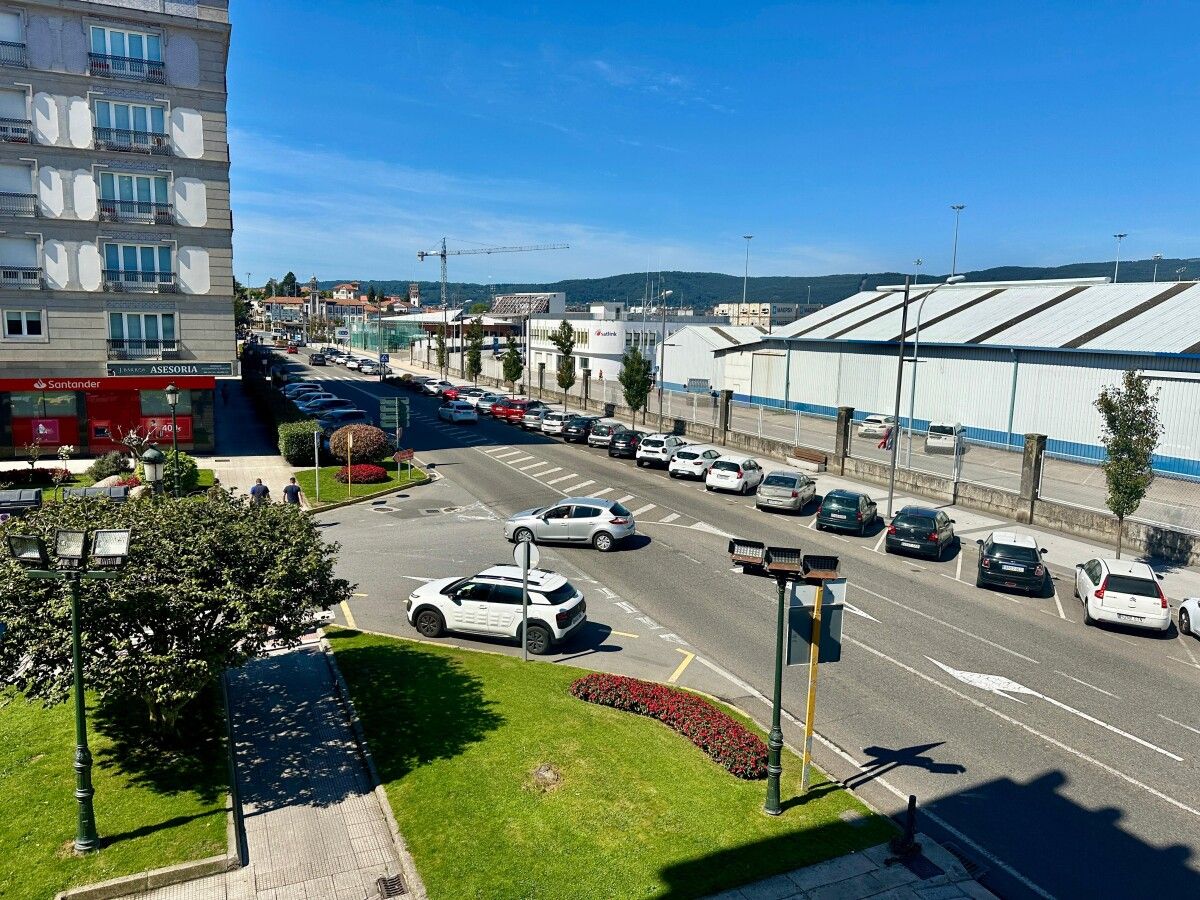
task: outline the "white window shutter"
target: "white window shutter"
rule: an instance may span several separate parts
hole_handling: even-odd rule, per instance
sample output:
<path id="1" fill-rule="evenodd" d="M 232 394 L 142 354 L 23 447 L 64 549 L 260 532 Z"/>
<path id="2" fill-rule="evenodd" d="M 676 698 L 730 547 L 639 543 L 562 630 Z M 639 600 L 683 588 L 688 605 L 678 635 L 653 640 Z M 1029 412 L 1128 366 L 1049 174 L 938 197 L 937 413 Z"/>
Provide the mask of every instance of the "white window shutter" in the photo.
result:
<path id="1" fill-rule="evenodd" d="M 207 250 L 197 247 L 179 247 L 177 257 L 178 279 L 181 292 L 187 294 L 208 294 L 211 286 L 210 278 L 209 255 Z"/>
<path id="2" fill-rule="evenodd" d="M 91 172 L 84 169 L 78 169 L 73 172 L 73 198 L 76 217 L 82 220 L 95 220 L 98 216 L 98 198 L 96 182 Z"/>
<path id="3" fill-rule="evenodd" d="M 93 127 L 91 110 L 86 100 L 80 97 L 62 98 L 66 104 L 67 112 L 68 142 L 70 146 L 79 149 L 85 149 L 91 147 L 93 142 Z"/>
<path id="4" fill-rule="evenodd" d="M 203 227 L 207 224 L 208 218 L 206 187 L 201 179 L 189 177 L 181 177 L 174 180 L 173 198 L 176 220 L 181 225 L 189 227 Z"/>

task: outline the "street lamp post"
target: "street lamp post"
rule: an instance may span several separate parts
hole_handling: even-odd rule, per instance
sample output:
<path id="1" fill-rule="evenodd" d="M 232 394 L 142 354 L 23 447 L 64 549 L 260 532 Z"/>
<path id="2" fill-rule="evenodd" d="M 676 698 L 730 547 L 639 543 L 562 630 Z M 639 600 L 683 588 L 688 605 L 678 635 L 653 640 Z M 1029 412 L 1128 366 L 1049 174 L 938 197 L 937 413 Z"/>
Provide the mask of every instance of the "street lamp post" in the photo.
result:
<path id="1" fill-rule="evenodd" d="M 1128 236 L 1127 233 L 1118 233 L 1113 235 L 1116 240 L 1116 256 L 1114 268 L 1113 284 L 1118 283 L 1120 252 L 1121 243 L 1124 238 Z"/>
<path id="2" fill-rule="evenodd" d="M 152 445 L 142 454 L 141 459 L 144 476 L 151 486 L 153 494 L 157 495 L 161 494 L 165 459 L 164 454 Z"/>
<path id="3" fill-rule="evenodd" d="M 173 496 L 178 500 L 179 494 L 178 432 L 177 421 L 177 407 L 180 397 L 180 391 L 173 382 L 167 386 L 164 392 L 167 403 L 171 410 L 172 428 L 172 453 L 173 475 Z"/>
<path id="4" fill-rule="evenodd" d="M 665 388 L 665 365 L 666 347 L 679 347 L 676 343 L 660 343 L 661 360 L 658 367 L 659 371 L 658 380 L 659 378 L 659 426 L 662 427 L 663 409 L 663 395 Z"/>
<path id="5" fill-rule="evenodd" d="M 748 273 L 748 266 L 750 242 L 754 235 L 742 235 L 746 242 L 745 268 L 744 273 L 743 296 L 743 314 L 744 312 L 744 307 L 747 301 Z"/>
<path id="6" fill-rule="evenodd" d="M 952 269 L 951 276 L 956 275 L 957 248 L 959 229 L 959 223 L 961 212 L 965 208 L 965 204 L 955 204 L 950 207 L 955 213 L 955 225 L 952 256 Z"/>
<path id="7" fill-rule="evenodd" d="M 77 820 L 74 847 L 80 853 L 92 852 L 99 847 L 93 804 L 94 790 L 91 777 L 92 761 L 87 736 L 80 620 L 80 581 L 118 578 L 116 571 L 128 556 L 130 533 L 128 529 L 102 529 L 94 532 L 89 554 L 87 531 L 58 530 L 55 537 L 56 565 L 52 570 L 45 546 L 41 536 L 9 534 L 7 540 L 9 551 L 14 560 L 26 570 L 30 578 L 66 581 L 71 605 L 73 691 L 75 696 L 75 718 L 76 744 L 73 763 L 76 779 Z M 86 566 L 90 557 L 92 568 Z"/>
<path id="8" fill-rule="evenodd" d="M 902 309 L 902 314 L 898 353 L 897 374 L 896 378 L 890 459 L 890 467 L 887 508 L 887 519 L 892 517 L 893 502 L 896 471 L 898 442 L 896 438 L 895 431 L 899 423 L 904 357 L 905 340 L 907 329 L 907 321 L 911 282 L 911 278 L 906 275 L 905 279 Z"/>
<path id="9" fill-rule="evenodd" d="M 1163 258 L 1163 253 L 1155 253 L 1152 258 L 1154 262 L 1153 270 L 1152 283 L 1156 283 L 1157 279 L 1157 270 L 1158 264 Z"/>
<path id="10" fill-rule="evenodd" d="M 919 271 L 924 262 L 923 258 L 918 258 L 913 261 L 914 270 L 913 283 L 915 287 L 919 282 Z"/>
<path id="11" fill-rule="evenodd" d="M 956 276 L 949 277 L 944 283 L 934 286 L 920 301 L 917 308 L 916 325 L 914 331 L 913 353 L 912 360 L 913 368 L 910 380 L 910 401 L 907 432 L 908 436 L 906 454 L 906 466 L 911 466 L 911 459 L 913 440 L 913 420 L 915 409 L 915 398 L 920 331 L 924 304 L 926 300 L 942 286 L 959 283 L 965 280 L 965 276 Z M 898 427 L 898 418 L 892 427 Z"/>

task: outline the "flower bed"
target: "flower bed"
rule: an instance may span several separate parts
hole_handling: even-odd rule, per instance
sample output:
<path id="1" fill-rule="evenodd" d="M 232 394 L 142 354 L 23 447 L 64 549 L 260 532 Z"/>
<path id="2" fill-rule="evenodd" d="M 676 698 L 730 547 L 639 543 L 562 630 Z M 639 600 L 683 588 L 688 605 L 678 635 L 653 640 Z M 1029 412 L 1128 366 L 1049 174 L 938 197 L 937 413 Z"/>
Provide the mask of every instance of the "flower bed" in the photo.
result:
<path id="1" fill-rule="evenodd" d="M 370 464 L 358 464 L 351 466 L 344 466 L 336 473 L 335 478 L 340 483 L 351 481 L 356 484 L 373 483 L 381 483 L 389 480 L 390 476 L 387 470 L 381 466 Z"/>
<path id="2" fill-rule="evenodd" d="M 54 485 L 56 477 L 64 481 L 69 481 L 73 477 L 66 469 L 26 468 L 0 470 L 0 484 L 12 485 L 14 487 L 41 487 Z"/>
<path id="3" fill-rule="evenodd" d="M 581 700 L 632 712 L 659 720 L 686 737 L 728 771 L 739 778 L 758 779 L 765 777 L 768 751 L 762 739 L 705 700 L 695 695 L 669 686 L 603 673 L 592 673 L 571 684 L 570 692 Z"/>

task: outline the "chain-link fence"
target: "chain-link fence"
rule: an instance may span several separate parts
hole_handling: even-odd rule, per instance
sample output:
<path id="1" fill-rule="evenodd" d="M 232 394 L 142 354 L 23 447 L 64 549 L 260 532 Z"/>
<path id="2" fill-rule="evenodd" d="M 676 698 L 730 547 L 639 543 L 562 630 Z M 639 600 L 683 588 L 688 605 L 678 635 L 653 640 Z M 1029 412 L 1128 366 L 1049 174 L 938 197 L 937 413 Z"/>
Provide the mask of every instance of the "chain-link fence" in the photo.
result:
<path id="1" fill-rule="evenodd" d="M 1181 530 L 1200 535 L 1200 483 L 1193 480 L 1159 473 L 1155 475 L 1141 503 L 1130 519 L 1149 524 Z M 1043 499 L 1107 513 L 1107 484 L 1103 469 L 1095 463 L 1048 456 L 1043 461 L 1039 496 Z"/>
<path id="2" fill-rule="evenodd" d="M 731 431 L 830 451 L 834 450 L 836 419 L 778 407 L 770 407 L 736 401 L 731 401 L 729 427 Z"/>

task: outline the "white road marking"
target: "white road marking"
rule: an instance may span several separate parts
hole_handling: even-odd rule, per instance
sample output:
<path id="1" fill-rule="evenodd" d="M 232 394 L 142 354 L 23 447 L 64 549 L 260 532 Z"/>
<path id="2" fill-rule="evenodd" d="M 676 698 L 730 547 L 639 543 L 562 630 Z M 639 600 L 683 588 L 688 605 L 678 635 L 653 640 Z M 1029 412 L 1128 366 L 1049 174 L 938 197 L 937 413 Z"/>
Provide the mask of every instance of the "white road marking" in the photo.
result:
<path id="1" fill-rule="evenodd" d="M 1182 757 L 1112 725 L 1005 677 L 1001 676 L 957 670 L 927 656 L 925 658 L 960 681 L 996 695 L 1012 700 L 1017 699 L 1006 695 L 1015 693 L 1038 698 L 1149 749 L 1159 753 L 1178 762 L 1183 762 Z"/>
<path id="2" fill-rule="evenodd" d="M 810 530 L 816 530 L 816 519 L 814 518 L 806 527 Z"/>
<path id="3" fill-rule="evenodd" d="M 498 453 L 501 451 L 509 449 L 509 448 L 501 446 L 502 447 L 496 447 L 488 450 L 482 451 L 490 455 L 491 454 Z"/>
<path id="4" fill-rule="evenodd" d="M 1160 713 L 1159 717 L 1173 724 L 1200 735 L 1200 730 L 1194 727 L 1168 717 Z"/>
<path id="5" fill-rule="evenodd" d="M 1118 696 L 1110 692 L 1059 670 L 1055 670 L 1056 673 L 1083 686 L 1090 688 L 1097 692 L 1116 699 L 1120 699 Z"/>
<path id="6" fill-rule="evenodd" d="M 1061 619 L 1066 619 L 1065 613 L 1060 599 L 1058 595 L 1056 586 L 1052 585 L 1053 589 L 1053 594 L 1058 614 Z"/>
<path id="7" fill-rule="evenodd" d="M 665 633 L 658 635 L 660 638 L 669 642 L 688 646 L 688 642 L 683 639 L 676 634 L 672 633 Z"/>
<path id="8" fill-rule="evenodd" d="M 533 469 L 540 468 L 549 465 L 549 463 L 545 461 L 541 461 L 526 466 L 522 466 L 520 469 L 521 472 L 529 471 Z"/>
<path id="9" fill-rule="evenodd" d="M 678 513 L 671 513 L 658 522 L 661 524 L 668 524 L 674 521 L 680 517 Z"/>
<path id="10" fill-rule="evenodd" d="M 768 707 L 772 707 L 772 701 L 749 684 L 716 664 L 712 663 L 698 655 L 695 660 L 715 673 L 725 678 L 733 684 L 751 696 L 757 699 Z M 800 727 L 804 726 L 803 720 L 798 719 L 785 709 L 781 708 L 781 716 L 794 725 Z M 906 800 L 908 795 L 904 795 Z"/>
<path id="11" fill-rule="evenodd" d="M 880 621 L 868 613 L 853 605 L 847 602 L 843 602 L 843 606 L 845 610 L 859 616 L 870 620 L 879 623 Z"/>
<path id="12" fill-rule="evenodd" d="M 955 580 L 961 581 L 962 566 L 963 560 L 963 554 L 960 547 L 958 555 L 955 576 Z"/>
<path id="13" fill-rule="evenodd" d="M 659 630 L 664 627 L 648 616 L 638 616 L 636 620 L 642 623 L 651 630 Z"/>
<path id="14" fill-rule="evenodd" d="M 407 575 L 403 575 L 398 577 L 419 581 L 425 583 L 430 582 L 437 579 L 426 577 Z"/>
<path id="15" fill-rule="evenodd" d="M 632 514 L 635 518 L 657 507 L 655 504 L 647 504 L 637 509 L 633 510 Z"/>
<path id="16" fill-rule="evenodd" d="M 639 611 L 632 604 L 626 601 L 615 601 L 614 605 L 617 606 L 627 613 L 631 614 L 635 614 Z"/>
<path id="17" fill-rule="evenodd" d="M 733 535 L 706 522 L 702 521 L 698 521 L 692 525 L 687 527 L 725 538 L 732 538 Z"/>
<path id="18" fill-rule="evenodd" d="M 1187 644 L 1188 638 L 1177 630 L 1177 637 L 1186 654 L 1194 665 L 1200 665 Z"/>
<path id="19" fill-rule="evenodd" d="M 964 635 L 972 638 L 1024 660 L 1039 665 L 1039 661 L 940 619 L 858 585 L 850 585 L 857 589 L 877 598 L 885 601 Z"/>
<path id="20" fill-rule="evenodd" d="M 600 490 L 592 492 L 591 495 L 593 497 L 601 497 L 607 494 L 612 492 L 612 488 L 605 488 Z"/>
<path id="21" fill-rule="evenodd" d="M 881 547 L 886 539 L 886 528 L 882 534 L 881 532 L 879 539 L 873 548 L 874 552 L 879 552 Z"/>
<path id="22" fill-rule="evenodd" d="M 549 485 L 553 485 L 565 481 L 580 477 L 573 473 L 566 476 L 562 476 L 558 478 L 545 482 Z"/>
<path id="23" fill-rule="evenodd" d="M 519 455 L 521 451 L 511 450 L 504 453 L 494 455 L 492 458 L 497 459 L 502 459 L 509 456 Z"/>
<path id="24" fill-rule="evenodd" d="M 532 456 L 527 455 L 521 456 L 515 459 L 508 459 L 504 462 L 509 465 L 516 465 L 514 464 L 525 462 L 533 458 Z"/>
<path id="25" fill-rule="evenodd" d="M 515 471 L 539 485 L 542 486 L 549 486 L 548 483 L 541 481 L 539 477 L 531 474 L 521 472 L 518 468 L 511 471 Z M 550 488 L 561 495 L 565 496 L 564 492 L 557 488 Z M 485 451 L 477 447 L 475 449 L 479 452 L 484 453 Z M 496 456 L 490 456 L 491 459 L 496 459 Z M 544 472 L 543 471 L 542 475 L 549 474 Z"/>
<path id="26" fill-rule="evenodd" d="M 625 496 L 618 498 L 617 503 L 624 503 L 634 498 L 635 495 L 625 495 Z"/>
<path id="27" fill-rule="evenodd" d="M 555 467 L 538 473 L 537 478 L 543 478 L 548 475 L 552 474 L 556 472 L 561 471 L 561 467 Z"/>
<path id="28" fill-rule="evenodd" d="M 576 495 L 580 489 L 584 488 L 595 483 L 595 480 L 585 480 L 564 489 L 568 495 Z"/>

